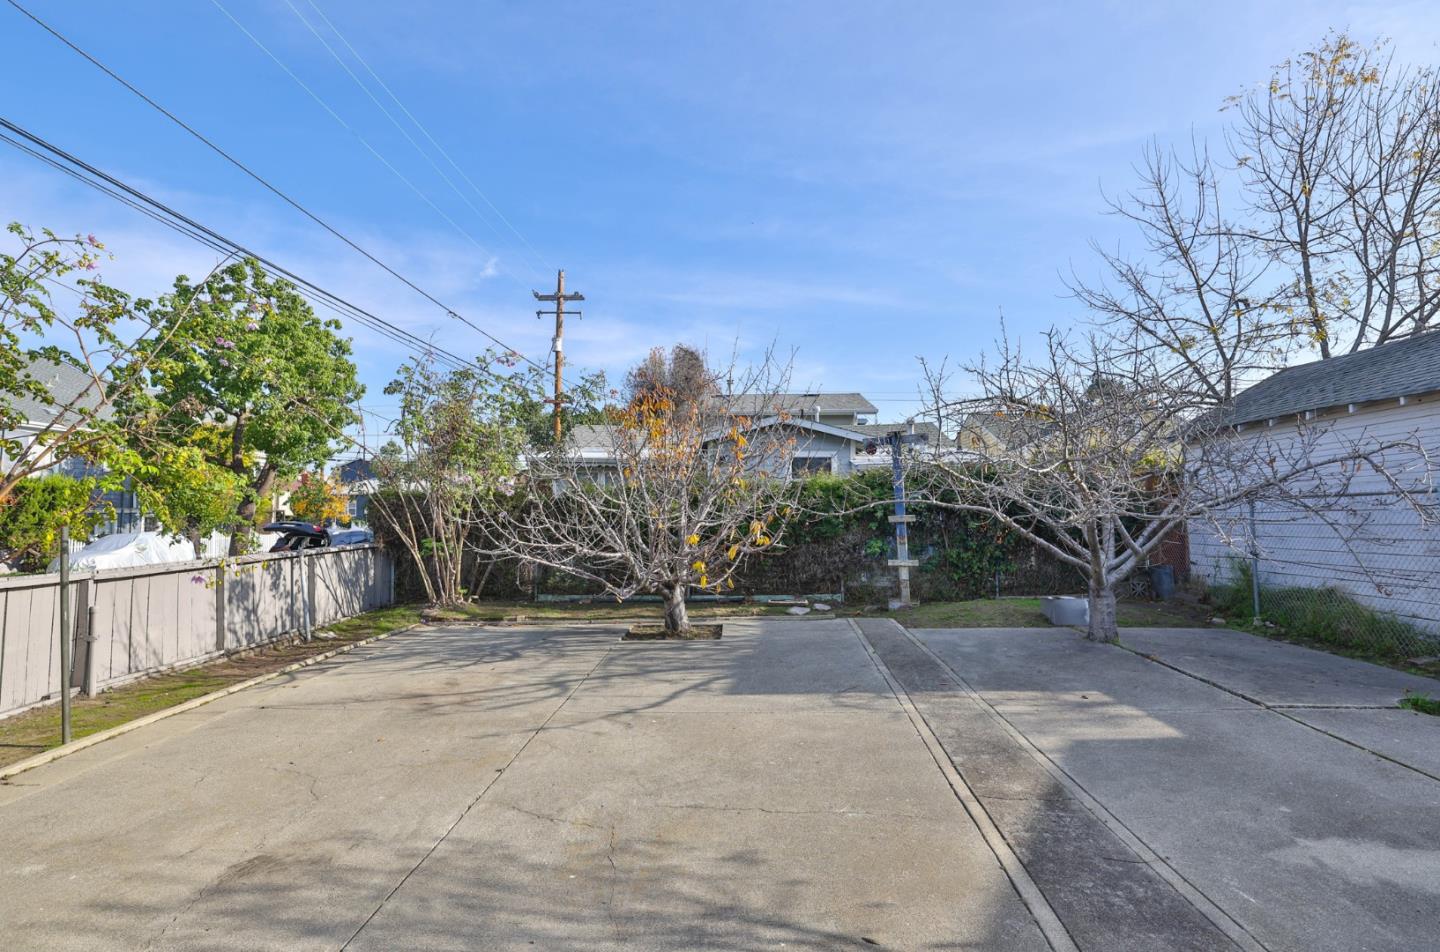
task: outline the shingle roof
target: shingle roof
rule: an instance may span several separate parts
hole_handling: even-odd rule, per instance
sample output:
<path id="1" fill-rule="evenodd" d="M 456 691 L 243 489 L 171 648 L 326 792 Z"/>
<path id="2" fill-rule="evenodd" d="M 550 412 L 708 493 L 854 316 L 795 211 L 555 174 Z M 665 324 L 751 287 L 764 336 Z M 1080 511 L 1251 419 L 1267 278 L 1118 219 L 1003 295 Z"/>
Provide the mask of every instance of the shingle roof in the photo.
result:
<path id="1" fill-rule="evenodd" d="M 812 412 L 818 406 L 821 413 L 842 413 L 875 414 L 878 409 L 859 392 L 810 392 L 805 393 L 751 394 L 736 394 L 729 398 L 734 412 L 750 415 L 781 410 L 797 415 Z"/>
<path id="2" fill-rule="evenodd" d="M 587 424 L 574 425 L 568 435 L 567 444 L 579 450 L 592 449 L 612 449 L 614 445 L 613 426 L 606 424 L 597 425 Z"/>
<path id="3" fill-rule="evenodd" d="M 29 374 L 47 388 L 53 403 L 47 405 L 27 394 L 14 394 L 9 397 L 10 405 L 28 422 L 42 426 L 49 425 L 67 406 L 79 411 L 85 417 L 101 403 L 102 397 L 99 387 L 89 374 L 68 364 L 61 364 L 45 359 L 35 359 L 28 367 Z M 109 411 L 108 406 L 100 415 L 105 416 Z"/>
<path id="4" fill-rule="evenodd" d="M 875 424 L 862 424 L 846 426 L 845 429 L 853 430 L 868 436 L 882 437 L 896 430 L 907 431 L 909 425 L 905 423 L 877 423 Z M 943 439 L 942 431 L 935 423 L 917 421 L 914 425 L 914 432 L 927 436 L 930 445 L 935 446 L 939 445 Z"/>
<path id="5" fill-rule="evenodd" d="M 336 475 L 339 481 L 343 484 L 357 483 L 374 479 L 374 472 L 371 463 L 368 459 L 355 459 L 340 464 L 336 469 Z"/>
<path id="6" fill-rule="evenodd" d="M 1440 332 L 1430 332 L 1354 353 L 1286 368 L 1244 391 L 1235 398 L 1230 422 L 1236 424 L 1272 419 L 1304 412 L 1440 390 Z"/>

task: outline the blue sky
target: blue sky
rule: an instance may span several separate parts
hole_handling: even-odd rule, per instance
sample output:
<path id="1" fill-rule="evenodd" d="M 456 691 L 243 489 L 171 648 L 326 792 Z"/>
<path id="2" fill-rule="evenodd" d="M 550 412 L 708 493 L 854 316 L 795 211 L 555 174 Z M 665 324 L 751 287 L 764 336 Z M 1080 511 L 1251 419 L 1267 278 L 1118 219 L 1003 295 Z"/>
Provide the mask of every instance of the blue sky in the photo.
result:
<path id="1" fill-rule="evenodd" d="M 1222 98 L 1266 77 L 1268 67 L 1338 27 L 1394 39 L 1402 57 L 1432 61 L 1440 38 L 1440 5 L 1425 3 L 890 3 L 830 2 L 588 3 L 313 1 L 514 228 L 508 228 L 438 155 L 461 198 L 368 98 L 292 10 L 292 2 L 366 80 L 369 76 L 306 0 L 220 0 L 220 4 L 349 125 L 341 125 L 210 0 L 157 0 L 136 4 L 26 0 L 36 13 L 407 275 L 527 355 L 543 361 L 551 330 L 535 318 L 529 289 L 551 285 L 556 266 L 587 296 L 584 318 L 567 326 L 567 362 L 619 374 L 650 347 L 681 341 L 753 354 L 771 341 L 795 352 L 795 386 L 866 392 L 890 419 L 912 410 L 918 355 L 971 359 L 996 336 L 1000 312 L 1019 334 L 1084 318 L 1063 293 L 1065 272 L 1093 273 L 1090 240 L 1124 246 L 1128 233 L 1104 213 L 1102 190 L 1124 190 L 1142 145 L 1217 134 Z M 0 52 L 8 75 L 0 113 L 449 350 L 477 354 L 486 342 L 307 222 L 3 4 L 0 8 Z M 205 273 L 215 256 L 9 150 L 0 151 L 0 217 L 101 236 L 117 256 L 106 277 L 140 293 L 160 292 L 176 272 Z M 380 390 L 407 352 L 354 328 L 372 433 L 392 408 Z"/>

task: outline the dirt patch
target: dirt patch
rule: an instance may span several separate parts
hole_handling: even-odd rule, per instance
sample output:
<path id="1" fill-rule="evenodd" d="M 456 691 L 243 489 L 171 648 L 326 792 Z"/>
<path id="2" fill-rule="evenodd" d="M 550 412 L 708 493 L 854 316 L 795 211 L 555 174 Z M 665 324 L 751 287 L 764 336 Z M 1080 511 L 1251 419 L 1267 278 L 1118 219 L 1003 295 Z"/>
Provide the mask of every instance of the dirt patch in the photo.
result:
<path id="1" fill-rule="evenodd" d="M 631 626 L 622 637 L 622 640 L 633 641 L 671 640 L 684 641 L 707 640 L 719 640 L 722 636 L 723 624 L 693 624 L 686 633 L 668 633 L 662 624 L 648 623 L 641 623 Z"/>

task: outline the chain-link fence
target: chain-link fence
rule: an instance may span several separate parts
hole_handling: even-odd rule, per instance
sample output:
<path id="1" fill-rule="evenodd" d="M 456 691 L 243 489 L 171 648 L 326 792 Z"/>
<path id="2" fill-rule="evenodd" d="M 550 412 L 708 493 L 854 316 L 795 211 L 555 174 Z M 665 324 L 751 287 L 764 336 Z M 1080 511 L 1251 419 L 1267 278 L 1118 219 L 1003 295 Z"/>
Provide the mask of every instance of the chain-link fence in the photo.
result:
<path id="1" fill-rule="evenodd" d="M 1231 618 L 1250 618 L 1294 636 L 1396 660 L 1440 655 L 1440 526 L 1428 524 L 1407 501 L 1391 493 L 1359 493 L 1321 507 L 1300 504 L 1248 506 L 1190 526 L 1190 548 L 1195 574 L 1208 585 L 1215 608 Z"/>

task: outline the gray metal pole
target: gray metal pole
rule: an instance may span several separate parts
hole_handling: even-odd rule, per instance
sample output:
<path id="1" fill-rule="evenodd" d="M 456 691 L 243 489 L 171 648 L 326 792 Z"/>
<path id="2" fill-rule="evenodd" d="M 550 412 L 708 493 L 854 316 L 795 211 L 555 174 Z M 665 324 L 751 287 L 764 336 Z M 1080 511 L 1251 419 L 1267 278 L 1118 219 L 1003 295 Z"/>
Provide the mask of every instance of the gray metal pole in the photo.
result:
<path id="1" fill-rule="evenodd" d="M 61 526 L 60 532 L 59 593 L 59 630 L 61 670 L 61 722 L 62 744 L 68 743 L 72 740 L 70 683 L 71 679 L 71 645 L 73 630 L 70 622 L 69 589 L 69 527 Z"/>
<path id="2" fill-rule="evenodd" d="M 302 627 L 304 641 L 308 643 L 311 639 L 311 629 L 310 596 L 306 566 L 306 548 L 302 541 L 302 546 L 298 550 L 298 566 L 297 570 L 300 576 Z"/>
<path id="3" fill-rule="evenodd" d="M 1260 587 L 1260 564 L 1258 534 L 1258 526 L 1256 515 L 1255 503 L 1252 499 L 1249 503 L 1249 516 L 1251 536 L 1251 564 L 1252 618 L 1259 619 L 1261 612 Z"/>

